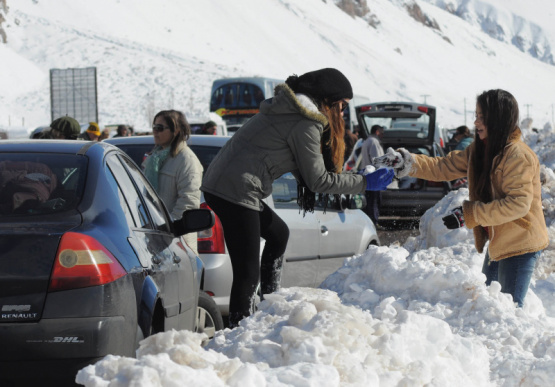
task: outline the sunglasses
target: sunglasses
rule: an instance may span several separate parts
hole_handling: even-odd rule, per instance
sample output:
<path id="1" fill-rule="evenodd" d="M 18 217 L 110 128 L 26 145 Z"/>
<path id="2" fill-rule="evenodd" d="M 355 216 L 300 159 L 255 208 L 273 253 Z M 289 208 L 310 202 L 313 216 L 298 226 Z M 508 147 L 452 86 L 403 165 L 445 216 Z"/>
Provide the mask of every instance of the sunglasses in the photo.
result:
<path id="1" fill-rule="evenodd" d="M 164 126 L 160 124 L 156 124 L 152 126 L 152 130 L 159 133 L 164 131 L 166 129 L 170 129 L 168 126 Z"/>
<path id="2" fill-rule="evenodd" d="M 348 106 L 348 102 L 344 99 L 342 99 L 342 100 L 335 103 L 336 104 L 340 104 L 340 112 L 344 112 L 345 110 Z"/>

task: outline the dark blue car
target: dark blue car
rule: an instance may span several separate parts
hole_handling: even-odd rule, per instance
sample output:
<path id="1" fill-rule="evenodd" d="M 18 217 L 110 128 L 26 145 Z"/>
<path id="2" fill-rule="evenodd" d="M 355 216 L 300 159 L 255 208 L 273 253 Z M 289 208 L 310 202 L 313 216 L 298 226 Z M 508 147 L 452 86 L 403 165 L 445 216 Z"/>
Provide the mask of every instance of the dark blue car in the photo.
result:
<path id="1" fill-rule="evenodd" d="M 46 378 L 61 379 L 62 386 L 72 382 L 77 371 L 109 354 L 134 357 L 139 340 L 152 334 L 172 329 L 196 330 L 197 326 L 197 308 L 203 272 L 202 263 L 183 241 L 180 235 L 209 228 L 214 224 L 214 214 L 208 210 L 189 210 L 180 221 L 172 221 L 165 207 L 134 162 L 123 152 L 110 144 L 95 142 L 52 140 L 29 140 L 25 141 L 0 141 L 0 385 L 25 385 L 34 378 L 41 381 L 35 385 L 44 385 Z"/>

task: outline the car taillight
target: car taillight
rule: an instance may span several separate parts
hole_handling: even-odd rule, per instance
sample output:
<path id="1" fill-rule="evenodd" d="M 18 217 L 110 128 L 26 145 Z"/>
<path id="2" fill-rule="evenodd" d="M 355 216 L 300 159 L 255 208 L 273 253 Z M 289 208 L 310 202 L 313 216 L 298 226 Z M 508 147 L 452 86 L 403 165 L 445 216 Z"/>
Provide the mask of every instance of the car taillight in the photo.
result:
<path id="1" fill-rule="evenodd" d="M 197 247 L 199 253 L 210 253 L 225 254 L 225 243 L 224 239 L 223 228 L 219 219 L 215 214 L 215 221 L 214 226 L 210 229 L 205 230 L 198 232 Z M 210 209 L 210 207 L 205 203 L 201 203 L 200 208 Z"/>
<path id="2" fill-rule="evenodd" d="M 49 288 L 49 292 L 81 288 L 107 284 L 127 274 L 125 270 L 113 255 L 93 237 L 83 234 L 71 232 L 67 232 L 62 236 L 52 272 Z"/>
<path id="3" fill-rule="evenodd" d="M 428 107 L 423 106 L 419 106 L 418 105 L 417 110 L 422 112 L 424 113 L 428 113 L 428 109 L 429 111 Z"/>
<path id="4" fill-rule="evenodd" d="M 368 111 L 372 109 L 372 106 L 362 106 L 360 109 L 361 113 L 362 112 Z"/>

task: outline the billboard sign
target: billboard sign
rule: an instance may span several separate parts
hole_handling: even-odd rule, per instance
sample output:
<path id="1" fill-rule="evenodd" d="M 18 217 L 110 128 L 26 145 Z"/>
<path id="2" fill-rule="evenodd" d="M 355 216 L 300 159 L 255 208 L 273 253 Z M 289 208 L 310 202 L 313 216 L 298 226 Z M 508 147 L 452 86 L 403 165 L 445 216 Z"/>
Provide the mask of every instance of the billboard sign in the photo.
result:
<path id="1" fill-rule="evenodd" d="M 51 120 L 67 115 L 74 118 L 81 124 L 86 124 L 89 122 L 98 122 L 97 90 L 96 73 L 96 67 L 91 67 L 87 68 L 50 69 Z"/>

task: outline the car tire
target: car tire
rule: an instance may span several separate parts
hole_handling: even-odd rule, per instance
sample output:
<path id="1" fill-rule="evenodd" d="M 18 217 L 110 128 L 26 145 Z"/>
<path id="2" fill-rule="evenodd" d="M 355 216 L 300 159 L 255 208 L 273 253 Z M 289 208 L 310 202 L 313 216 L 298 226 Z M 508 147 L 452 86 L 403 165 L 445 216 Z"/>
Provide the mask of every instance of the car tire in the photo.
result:
<path id="1" fill-rule="evenodd" d="M 196 332 L 201 333 L 205 333 L 209 339 L 214 338 L 215 332 L 224 328 L 223 318 L 219 309 L 212 297 L 203 291 L 201 291 L 199 295 L 198 305 L 197 309 Z"/>

